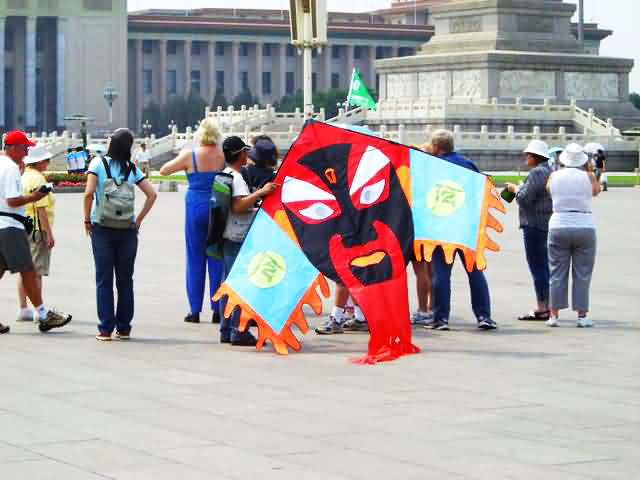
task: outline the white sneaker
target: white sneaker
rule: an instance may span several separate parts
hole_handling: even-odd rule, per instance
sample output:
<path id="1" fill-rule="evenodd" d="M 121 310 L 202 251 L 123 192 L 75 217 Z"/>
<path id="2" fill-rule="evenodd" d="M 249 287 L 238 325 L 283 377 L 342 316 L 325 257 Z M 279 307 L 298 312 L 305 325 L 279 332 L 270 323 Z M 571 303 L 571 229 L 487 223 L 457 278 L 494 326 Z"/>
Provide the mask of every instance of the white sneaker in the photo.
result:
<path id="1" fill-rule="evenodd" d="M 579 317 L 577 323 L 577 327 L 582 328 L 589 328 L 594 326 L 593 322 L 590 318 L 586 317 Z"/>
<path id="2" fill-rule="evenodd" d="M 555 317 L 552 316 L 545 322 L 548 327 L 557 327 L 558 325 L 558 319 Z"/>
<path id="3" fill-rule="evenodd" d="M 16 321 L 19 322 L 33 322 L 35 318 L 35 313 L 33 310 L 26 308 L 28 309 L 23 309 L 19 311 Z"/>

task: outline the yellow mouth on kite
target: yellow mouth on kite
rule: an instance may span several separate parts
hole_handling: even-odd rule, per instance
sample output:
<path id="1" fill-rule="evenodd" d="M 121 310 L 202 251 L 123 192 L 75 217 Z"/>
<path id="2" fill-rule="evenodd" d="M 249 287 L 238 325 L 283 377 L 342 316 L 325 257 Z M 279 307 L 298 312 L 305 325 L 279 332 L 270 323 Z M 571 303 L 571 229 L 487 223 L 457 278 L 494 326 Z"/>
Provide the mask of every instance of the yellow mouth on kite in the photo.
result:
<path id="1" fill-rule="evenodd" d="M 364 268 L 369 266 L 376 265 L 383 261 L 386 255 L 383 251 L 379 251 L 372 254 L 366 256 L 358 257 L 353 260 L 350 265 L 354 267 Z"/>

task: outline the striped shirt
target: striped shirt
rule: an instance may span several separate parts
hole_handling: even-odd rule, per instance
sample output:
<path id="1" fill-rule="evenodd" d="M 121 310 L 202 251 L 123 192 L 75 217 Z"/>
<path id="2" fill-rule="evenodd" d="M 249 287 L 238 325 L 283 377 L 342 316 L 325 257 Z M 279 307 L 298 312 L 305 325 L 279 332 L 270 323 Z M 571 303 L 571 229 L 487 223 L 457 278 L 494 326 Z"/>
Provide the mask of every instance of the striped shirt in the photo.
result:
<path id="1" fill-rule="evenodd" d="M 539 230 L 548 231 L 549 220 L 553 212 L 552 198 L 546 188 L 547 182 L 552 172 L 548 162 L 543 162 L 530 171 L 527 178 L 524 183 L 518 191 L 516 198 L 519 205 L 519 211 L 520 227 L 526 226 L 539 229 Z"/>

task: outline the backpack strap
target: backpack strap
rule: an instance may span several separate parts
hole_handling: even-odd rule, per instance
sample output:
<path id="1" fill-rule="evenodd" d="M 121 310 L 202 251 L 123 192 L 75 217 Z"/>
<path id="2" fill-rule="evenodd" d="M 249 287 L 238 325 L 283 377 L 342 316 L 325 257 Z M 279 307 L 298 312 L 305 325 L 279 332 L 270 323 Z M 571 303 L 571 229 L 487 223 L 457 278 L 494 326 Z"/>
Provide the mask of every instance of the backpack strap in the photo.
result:
<path id="1" fill-rule="evenodd" d="M 113 179 L 112 177 L 111 170 L 109 164 L 106 159 L 107 158 L 103 156 L 102 158 L 102 162 L 105 169 L 106 173 L 108 179 Z"/>

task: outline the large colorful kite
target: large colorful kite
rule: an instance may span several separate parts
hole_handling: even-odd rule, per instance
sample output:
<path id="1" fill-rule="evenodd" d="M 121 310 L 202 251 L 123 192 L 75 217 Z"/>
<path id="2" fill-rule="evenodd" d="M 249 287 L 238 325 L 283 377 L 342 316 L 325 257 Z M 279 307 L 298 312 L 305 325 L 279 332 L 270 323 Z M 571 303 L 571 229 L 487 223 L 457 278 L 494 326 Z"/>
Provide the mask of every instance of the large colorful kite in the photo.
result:
<path id="1" fill-rule="evenodd" d="M 502 227 L 489 212 L 491 208 L 505 212 L 490 178 L 415 149 L 386 140 L 317 122 L 308 122 L 284 159 L 275 179 L 283 187 L 266 198 L 251 227 L 230 273 L 214 298 L 227 297 L 225 315 L 230 315 L 235 308 L 240 308 L 240 329 L 244 330 L 252 319 L 258 326 L 258 350 L 268 338 L 279 354 L 287 355 L 289 347 L 299 351 L 301 345 L 291 330 L 295 324 L 304 334 L 309 330 L 302 307 L 307 304 L 319 315 L 323 309 L 321 295 L 329 296 L 329 289 L 325 277 L 345 285 L 364 313 L 370 328 L 368 354 L 356 363 L 377 363 L 420 351 L 411 341 L 406 265 L 413 258 L 430 260 L 435 247 L 442 247 L 448 262 L 453 263 L 455 250 L 462 250 L 467 269 L 486 267 L 485 249 L 497 251 L 498 247 L 487 235 L 488 227 L 502 232 Z"/>

